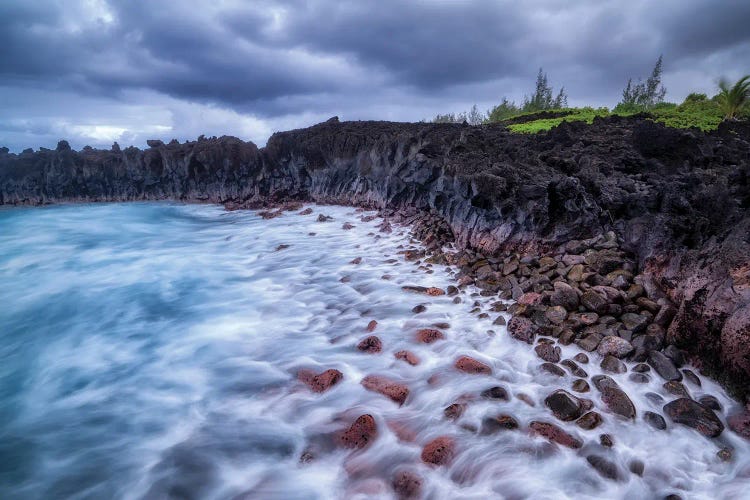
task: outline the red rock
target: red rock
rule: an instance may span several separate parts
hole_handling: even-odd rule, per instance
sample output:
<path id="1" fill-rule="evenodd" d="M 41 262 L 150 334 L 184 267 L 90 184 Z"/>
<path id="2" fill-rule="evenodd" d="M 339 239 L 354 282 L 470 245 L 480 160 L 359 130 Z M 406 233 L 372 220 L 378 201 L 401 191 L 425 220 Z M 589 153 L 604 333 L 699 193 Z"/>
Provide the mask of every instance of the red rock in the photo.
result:
<path id="1" fill-rule="evenodd" d="M 516 339 L 527 343 L 532 344 L 535 336 L 539 328 L 529 319 L 521 316 L 513 316 L 509 322 L 507 328 L 510 335 Z"/>
<path id="2" fill-rule="evenodd" d="M 451 437 L 441 436 L 431 441 L 425 445 L 421 454 L 421 458 L 423 462 L 436 465 L 446 465 L 451 462 L 455 454 L 455 442 Z"/>
<path id="3" fill-rule="evenodd" d="M 402 360 L 408 363 L 413 366 L 417 366 L 420 362 L 419 358 L 413 353 L 409 351 L 405 350 L 401 350 L 394 354 L 395 358 Z"/>
<path id="4" fill-rule="evenodd" d="M 308 207 L 300 212 L 299 211 L 299 215 L 309 215 L 313 213 L 313 209 Z"/>
<path id="5" fill-rule="evenodd" d="M 342 229 L 345 230 L 350 230 L 354 228 L 355 226 L 348 222 L 346 222 L 342 225 Z"/>
<path id="6" fill-rule="evenodd" d="M 441 296 L 446 294 L 446 293 L 443 289 L 435 287 L 430 287 L 426 289 L 426 294 L 432 296 Z"/>
<path id="7" fill-rule="evenodd" d="M 313 392 L 320 393 L 324 392 L 344 378 L 343 374 L 339 371 L 335 369 L 329 369 L 317 375 L 310 370 L 300 370 L 298 373 L 298 379 L 310 387 Z"/>
<path id="8" fill-rule="evenodd" d="M 444 414 L 447 419 L 452 420 L 456 420 L 462 416 L 466 408 L 466 404 L 462 403 L 453 403 L 444 409 Z"/>
<path id="9" fill-rule="evenodd" d="M 357 344 L 357 349 L 363 352 L 372 353 L 377 353 L 381 352 L 382 348 L 382 343 L 377 336 L 369 336 L 364 339 Z"/>
<path id="10" fill-rule="evenodd" d="M 409 391 L 408 387 L 386 377 L 377 375 L 368 375 L 362 380 L 361 384 L 367 389 L 371 391 L 377 392 L 387 397 L 400 405 L 402 405 L 408 396 Z"/>
<path id="11" fill-rule="evenodd" d="M 422 487 L 423 482 L 421 477 L 415 473 L 410 471 L 398 471 L 394 476 L 392 483 L 393 489 L 399 500 L 407 500 L 419 498 L 421 497 Z"/>
<path id="12" fill-rule="evenodd" d="M 340 441 L 344 447 L 359 449 L 363 448 L 375 439 L 377 434 L 377 427 L 374 418 L 368 414 L 359 416 L 354 423 L 344 432 L 340 435 Z"/>
<path id="13" fill-rule="evenodd" d="M 438 330 L 434 329 L 421 329 L 416 332 L 416 337 L 418 341 L 423 343 L 430 344 L 434 342 L 445 338 L 443 333 Z"/>
<path id="14" fill-rule="evenodd" d="M 371 332 L 375 330 L 378 324 L 379 323 L 375 320 L 371 320 L 368 324 L 366 328 L 367 333 L 368 332 Z"/>
<path id="15" fill-rule="evenodd" d="M 461 356 L 455 361 L 454 366 L 459 370 L 471 374 L 482 374 L 491 375 L 492 369 L 488 365 L 468 356 Z"/>
<path id="16" fill-rule="evenodd" d="M 359 265 L 362 261 L 362 257 L 357 257 L 355 258 L 348 263 L 355 265 Z"/>
<path id="17" fill-rule="evenodd" d="M 547 439 L 552 442 L 574 449 L 581 448 L 583 444 L 581 440 L 569 434 L 556 425 L 550 423 L 535 421 L 533 421 L 528 425 L 532 435 L 539 435 Z"/>
<path id="18" fill-rule="evenodd" d="M 519 298 L 517 302 L 523 305 L 537 305 L 541 304 L 542 299 L 542 295 L 538 293 L 533 292 L 523 293 Z"/>

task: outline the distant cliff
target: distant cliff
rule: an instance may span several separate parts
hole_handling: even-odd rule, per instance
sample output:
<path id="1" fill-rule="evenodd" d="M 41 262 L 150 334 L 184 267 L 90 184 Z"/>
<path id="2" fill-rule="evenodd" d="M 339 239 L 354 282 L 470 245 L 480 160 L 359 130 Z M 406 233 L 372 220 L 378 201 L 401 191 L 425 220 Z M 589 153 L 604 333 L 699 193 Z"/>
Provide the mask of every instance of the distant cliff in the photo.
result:
<path id="1" fill-rule="evenodd" d="M 386 208 L 413 207 L 440 215 L 452 229 L 458 244 L 491 254 L 504 249 L 553 248 L 572 239 L 586 238 L 613 229 L 624 247 L 636 256 L 651 296 L 669 298 L 679 310 L 667 333 L 671 341 L 699 357 L 726 379 L 750 393 L 750 126 L 746 123 L 725 123 L 714 133 L 671 129 L 642 118 L 597 118 L 592 125 L 567 122 L 547 133 L 530 136 L 509 133 L 504 127 L 445 124 L 329 121 L 309 128 L 274 134 L 263 149 L 229 136 L 178 144 L 149 141 L 150 149 L 72 150 L 63 140 L 55 150 L 28 151 L 16 156 L 0 149 L 0 204 L 39 204 L 63 202 L 167 199 L 249 206 L 293 199 L 332 202 Z"/>

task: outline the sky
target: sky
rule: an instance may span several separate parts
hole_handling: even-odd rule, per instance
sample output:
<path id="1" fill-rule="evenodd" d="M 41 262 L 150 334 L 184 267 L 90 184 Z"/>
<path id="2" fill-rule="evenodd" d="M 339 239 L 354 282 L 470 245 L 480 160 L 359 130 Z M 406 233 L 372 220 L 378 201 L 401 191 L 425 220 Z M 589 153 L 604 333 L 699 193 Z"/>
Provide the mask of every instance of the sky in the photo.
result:
<path id="1" fill-rule="evenodd" d="M 337 115 L 342 120 L 374 119 L 418 122 L 441 113 L 466 111 L 475 103 L 484 112 L 505 97 L 518 101 L 532 92 L 537 71 L 542 66 L 555 90 L 564 85 L 571 105 L 615 106 L 628 79 L 646 78 L 662 53 L 667 100 L 679 102 L 692 91 L 714 94 L 720 76 L 735 80 L 750 71 L 750 1 L 746 0 L 429 0 L 158 0 L 1 0 L 0 15 L 0 145 L 15 150 L 54 146 L 64 137 L 75 147 L 109 147 L 114 143 L 144 147 L 148 138 L 188 140 L 202 135 L 234 135 L 262 146 L 273 132 L 312 125 Z"/>

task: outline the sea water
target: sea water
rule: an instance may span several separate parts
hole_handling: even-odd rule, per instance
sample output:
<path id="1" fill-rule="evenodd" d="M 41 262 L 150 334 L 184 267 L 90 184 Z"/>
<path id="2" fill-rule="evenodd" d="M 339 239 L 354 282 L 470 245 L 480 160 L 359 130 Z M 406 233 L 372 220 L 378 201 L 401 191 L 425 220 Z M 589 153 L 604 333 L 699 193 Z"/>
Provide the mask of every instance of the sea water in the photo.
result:
<path id="1" fill-rule="evenodd" d="M 636 404 L 638 418 L 629 422 L 607 412 L 595 388 L 588 394 L 605 420 L 599 428 L 585 432 L 572 423 L 558 422 L 542 402 L 556 388 L 570 389 L 573 376 L 557 377 L 542 370 L 532 347 L 508 337 L 505 327 L 492 324 L 499 314 L 478 318 L 498 297 L 482 297 L 471 286 L 455 297 L 414 294 L 401 289 L 406 285 L 446 287 L 454 282 L 451 268 L 404 260 L 403 250 L 419 247 L 404 226 L 387 233 L 350 207 L 314 206 L 310 216 L 289 212 L 267 221 L 252 211 L 228 212 L 217 206 L 158 203 L 131 203 L 0 209 L 0 499 L 116 498 L 278 499 L 393 498 L 392 479 L 396 471 L 407 470 L 422 477 L 424 498 L 545 498 L 659 498 L 674 493 L 686 498 L 747 498 L 750 490 L 750 446 L 728 430 L 712 441 L 691 429 L 668 422 L 667 431 L 652 429 L 641 419 L 644 410 L 658 412 L 671 398 L 653 372 L 649 384 L 633 384 L 627 374 L 611 375 Z M 374 416 L 378 436 L 365 448 L 356 451 L 337 446 L 337 437 L 362 413 Z M 528 423 L 534 419 L 554 423 L 583 440 L 583 448 L 573 451 L 529 434 Z M 438 436 L 451 436 L 458 446 L 452 464 L 436 468 L 419 460 L 423 445 Z M 368 374 L 385 375 L 408 386 L 411 392 L 402 407 L 359 383 Z M 319 372 L 332 368 L 343 372 L 343 380 L 324 393 L 314 393 L 296 378 L 302 368 Z M 693 397 L 714 394 L 722 404 L 721 420 L 737 406 L 716 383 L 702 376 L 700 388 L 685 382 Z M 493 375 L 468 375 L 452 368 L 459 355 L 469 355 L 492 366 Z M 584 458 L 593 453 L 614 462 L 622 477 L 617 482 L 600 476 Z M 378 354 L 361 353 L 356 347 L 373 319 L 384 349 Z M 520 429 L 481 433 L 483 417 L 513 415 Z M 415 330 L 439 324 L 446 338 L 429 345 L 416 342 Z M 477 395 L 496 384 L 508 389 L 509 401 L 485 400 Z M 457 422 L 446 419 L 442 410 L 458 400 L 467 402 L 466 412 Z M 413 367 L 393 355 L 406 348 L 422 361 Z M 596 353 L 583 367 L 591 376 L 602 373 Z M 722 462 L 715 453 L 724 446 L 733 449 L 732 461 Z M 645 464 L 642 477 L 627 471 L 634 459 Z M 612 449 L 599 445 L 599 434 L 608 433 L 614 442 Z M 574 346 L 562 346 L 563 358 L 578 353 Z M 652 391 L 665 400 L 657 404 L 644 395 Z M 419 303 L 427 307 L 421 314 L 411 311 Z M 333 218 L 319 223 L 319 213 Z"/>

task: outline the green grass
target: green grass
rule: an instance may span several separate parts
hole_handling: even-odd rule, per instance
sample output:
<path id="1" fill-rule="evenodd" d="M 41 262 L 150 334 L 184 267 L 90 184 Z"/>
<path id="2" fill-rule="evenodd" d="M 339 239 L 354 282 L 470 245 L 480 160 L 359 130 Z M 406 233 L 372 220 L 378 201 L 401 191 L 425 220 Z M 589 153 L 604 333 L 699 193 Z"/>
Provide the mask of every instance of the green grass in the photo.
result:
<path id="1" fill-rule="evenodd" d="M 717 103 L 712 99 L 689 98 L 679 106 L 673 103 L 663 103 L 645 112 L 655 121 L 664 124 L 668 127 L 686 129 L 694 127 L 704 131 L 716 130 L 724 117 Z M 591 124 L 595 117 L 618 116 L 629 116 L 640 111 L 633 109 L 616 109 L 612 111 L 606 108 L 599 108 L 585 107 L 583 108 L 570 108 L 559 110 L 550 110 L 551 112 L 568 113 L 563 116 L 552 118 L 542 118 L 521 123 L 513 123 L 520 117 L 533 115 L 534 113 L 521 114 L 506 120 L 508 129 L 517 133 L 533 134 L 549 130 L 566 121 L 571 122 L 579 121 Z M 750 115 L 750 109 L 745 109 L 741 117 L 747 120 Z"/>
<path id="2" fill-rule="evenodd" d="M 610 113 L 607 108 L 599 108 L 585 107 L 583 108 L 569 108 L 558 110 L 549 110 L 552 112 L 567 112 L 567 115 L 556 118 L 551 118 L 535 120 L 522 123 L 511 124 L 508 127 L 511 131 L 519 133 L 536 133 L 549 130 L 565 121 L 569 122 L 580 121 L 591 124 L 596 116 L 608 116 Z M 520 116 L 531 115 L 535 113 L 528 113 Z"/>

